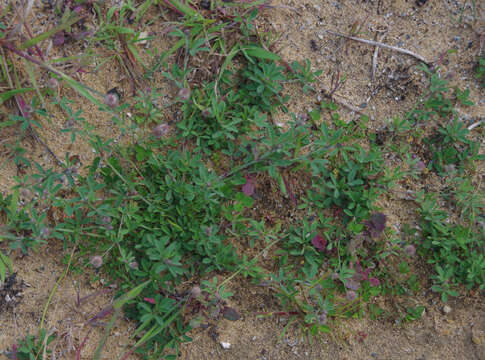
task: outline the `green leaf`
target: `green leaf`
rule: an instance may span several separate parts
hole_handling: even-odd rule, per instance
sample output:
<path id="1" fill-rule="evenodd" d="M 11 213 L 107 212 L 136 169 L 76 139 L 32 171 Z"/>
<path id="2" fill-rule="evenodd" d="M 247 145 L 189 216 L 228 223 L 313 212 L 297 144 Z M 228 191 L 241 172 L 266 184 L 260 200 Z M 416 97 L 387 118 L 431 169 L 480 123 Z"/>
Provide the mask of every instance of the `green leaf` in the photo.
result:
<path id="1" fill-rule="evenodd" d="M 252 46 L 248 47 L 243 49 L 243 50 L 247 55 L 261 59 L 266 59 L 275 61 L 279 61 L 281 58 L 280 56 L 276 54 L 266 50 L 260 47 L 255 46 Z"/>
<path id="2" fill-rule="evenodd" d="M 6 273 L 6 267 L 4 263 L 0 261 L 0 281 L 3 283 L 5 281 Z"/>
<path id="3" fill-rule="evenodd" d="M 137 286 L 122 296 L 113 303 L 113 307 L 117 310 L 122 308 L 127 302 L 133 299 L 137 296 L 138 296 L 145 286 L 149 284 L 152 281 L 150 280 L 147 281 Z"/>
<path id="4" fill-rule="evenodd" d="M 317 108 L 315 108 L 309 113 L 313 122 L 316 122 L 320 120 L 321 116 L 320 110 Z"/>
<path id="5" fill-rule="evenodd" d="M 14 89 L 3 92 L 0 95 L 0 104 L 1 104 L 11 98 L 17 94 L 20 94 L 33 91 L 36 89 L 34 88 L 21 88 L 17 89 Z"/>

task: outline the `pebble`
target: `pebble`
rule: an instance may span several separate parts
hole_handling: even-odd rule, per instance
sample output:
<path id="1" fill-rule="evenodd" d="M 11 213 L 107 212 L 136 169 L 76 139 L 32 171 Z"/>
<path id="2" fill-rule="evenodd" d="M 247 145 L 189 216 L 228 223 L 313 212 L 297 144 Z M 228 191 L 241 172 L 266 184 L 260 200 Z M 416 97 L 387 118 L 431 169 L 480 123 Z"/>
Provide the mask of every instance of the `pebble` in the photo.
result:
<path id="1" fill-rule="evenodd" d="M 227 342 L 222 342 L 221 340 L 220 344 L 223 349 L 230 349 L 231 345 L 231 344 Z"/>
<path id="2" fill-rule="evenodd" d="M 478 329 L 475 325 L 472 329 L 472 340 L 474 344 L 479 345 L 484 345 L 485 343 L 485 331 Z"/>
<path id="3" fill-rule="evenodd" d="M 442 310 L 443 310 L 444 315 L 445 314 L 449 314 L 452 310 L 450 306 L 446 305 L 445 305 Z"/>
<path id="4" fill-rule="evenodd" d="M 146 39 L 149 35 L 150 34 L 146 31 L 144 31 L 140 33 L 139 38 L 139 39 L 143 39 L 137 42 L 141 45 L 143 45 L 147 44 L 147 39 Z"/>
<path id="5" fill-rule="evenodd" d="M 340 4 L 341 3 L 335 2 L 331 4 L 336 7 L 339 11 L 340 10 L 342 9 L 342 5 Z"/>

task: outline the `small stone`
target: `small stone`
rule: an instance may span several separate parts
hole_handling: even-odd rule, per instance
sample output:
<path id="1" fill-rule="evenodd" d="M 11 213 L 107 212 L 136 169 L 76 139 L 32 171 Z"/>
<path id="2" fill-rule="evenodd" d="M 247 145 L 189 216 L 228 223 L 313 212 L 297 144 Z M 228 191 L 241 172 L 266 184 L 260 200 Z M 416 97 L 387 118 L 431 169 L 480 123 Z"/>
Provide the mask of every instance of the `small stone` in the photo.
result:
<path id="1" fill-rule="evenodd" d="M 474 325 L 472 329 L 472 342 L 477 345 L 485 345 L 485 331 L 480 329 L 479 329 L 477 325 Z"/>
<path id="2" fill-rule="evenodd" d="M 444 314 L 449 314 L 452 310 L 450 306 L 446 305 L 445 305 L 442 310 Z"/>
<path id="3" fill-rule="evenodd" d="M 228 350 L 226 349 L 230 349 L 231 345 L 231 344 L 227 342 L 222 342 L 221 340 L 220 344 L 222 348 Z"/>
<path id="4" fill-rule="evenodd" d="M 140 41 L 138 41 L 138 44 L 143 45 L 147 44 L 147 39 L 146 39 L 149 35 L 150 34 L 146 31 L 144 31 L 140 33 L 139 37 Z"/>

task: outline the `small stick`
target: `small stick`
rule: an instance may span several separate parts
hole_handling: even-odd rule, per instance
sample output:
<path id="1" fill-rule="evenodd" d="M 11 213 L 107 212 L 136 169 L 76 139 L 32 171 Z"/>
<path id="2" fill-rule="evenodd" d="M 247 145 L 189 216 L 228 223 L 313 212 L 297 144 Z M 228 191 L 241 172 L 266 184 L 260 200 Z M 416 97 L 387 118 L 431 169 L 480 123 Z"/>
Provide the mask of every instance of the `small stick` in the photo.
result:
<path id="1" fill-rule="evenodd" d="M 481 120 L 477 122 L 476 122 L 473 124 L 467 127 L 469 128 L 466 128 L 470 131 L 474 129 L 476 127 L 480 126 L 484 121 L 485 120 Z"/>
<path id="2" fill-rule="evenodd" d="M 371 79 L 374 79 L 376 71 L 378 58 L 379 48 L 379 46 L 375 46 L 375 50 L 374 50 L 372 67 L 371 74 Z M 384 40 L 386 33 L 384 33 L 381 38 L 380 41 Z M 376 39 L 377 41 L 377 36 Z"/>
<path id="3" fill-rule="evenodd" d="M 324 31 L 333 35 L 338 36 L 365 43 L 371 45 L 381 47 L 399 52 L 413 57 L 425 63 L 425 64 L 429 64 L 429 63 L 425 58 L 418 54 L 417 54 L 405 49 L 389 45 L 381 42 L 369 40 L 343 34 L 329 30 Z"/>

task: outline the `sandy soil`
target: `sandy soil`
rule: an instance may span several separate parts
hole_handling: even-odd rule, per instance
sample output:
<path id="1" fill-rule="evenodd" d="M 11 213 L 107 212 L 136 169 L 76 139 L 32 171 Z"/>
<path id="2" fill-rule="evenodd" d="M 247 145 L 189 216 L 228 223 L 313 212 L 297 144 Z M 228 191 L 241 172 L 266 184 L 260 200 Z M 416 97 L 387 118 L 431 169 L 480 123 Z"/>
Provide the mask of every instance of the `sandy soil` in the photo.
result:
<path id="1" fill-rule="evenodd" d="M 473 75 L 473 66 L 482 45 L 485 22 L 483 4 L 475 0 L 475 12 L 470 1 L 428 0 L 422 7 L 410 0 L 327 1 L 275 0 L 263 11 L 258 24 L 258 32 L 271 31 L 283 34 L 275 47 L 287 62 L 309 59 L 314 69 L 323 69 L 320 83 L 315 85 L 322 93 L 305 97 L 292 97 L 289 108 L 296 113 L 305 112 L 325 95 L 325 89 L 333 89 L 337 75 L 342 82 L 335 93 L 335 97 L 370 116 L 370 128 L 378 130 L 384 126 L 386 120 L 411 108 L 424 87 L 424 77 L 415 67 L 415 58 L 380 48 L 375 77 L 370 77 L 375 47 L 329 34 L 326 30 L 348 34 L 354 23 L 361 27 L 357 37 L 374 39 L 415 52 L 432 62 L 442 58 L 441 73 L 449 75 L 453 83 L 462 88 L 469 88 L 476 106 L 459 109 L 463 121 L 469 126 L 485 115 L 485 97 Z M 413 300 L 427 308 L 422 321 L 401 325 L 387 319 L 373 321 L 369 319 L 344 321 L 338 325 L 335 333 L 311 344 L 293 326 L 279 339 L 288 319 L 275 318 L 257 319 L 256 312 L 280 310 L 269 290 L 236 281 L 230 287 L 236 295 L 229 301 L 243 316 L 237 322 L 219 321 L 212 329 L 192 331 L 193 342 L 182 346 L 181 359 L 470 359 L 485 359 L 485 304 L 483 296 L 477 292 L 450 302 L 451 313 L 443 314 L 443 305 L 435 294 L 425 292 Z M 39 325 L 43 307 L 56 281 L 66 267 L 61 261 L 62 246 L 53 242 L 27 257 L 12 256 L 20 292 L 11 305 L 0 308 L 0 351 L 4 351 L 28 333 L 35 333 Z M 111 302 L 112 293 L 103 293 L 93 297 L 80 307 L 76 307 L 77 290 L 83 296 L 95 293 L 103 287 L 95 274 L 82 269 L 80 273 L 72 272 L 62 281 L 50 304 L 46 319 L 46 328 L 57 332 L 56 346 L 66 359 L 74 359 L 76 350 L 89 332 L 81 358 L 90 359 L 103 332 L 102 326 L 89 326 L 87 321 Z M 68 118 L 54 109 L 52 119 L 38 133 L 59 158 L 64 159 L 66 154 L 79 155 L 83 164 L 88 164 L 93 155 L 91 147 L 82 139 L 71 145 L 68 135 L 59 134 Z M 129 87 L 118 63 L 112 61 L 103 65 L 97 72 L 80 75 L 79 80 L 102 93 L 116 86 L 129 98 Z M 83 110 L 83 114 L 101 136 L 114 136 L 111 120 L 97 111 L 96 107 L 63 86 L 58 96 L 77 98 L 74 108 Z M 14 177 L 20 172 L 9 159 L 10 153 L 6 145 L 12 134 L 4 133 L 0 141 L 0 190 L 4 192 L 15 184 Z M 386 209 L 391 226 L 398 228 L 401 223 L 412 217 L 413 209 L 407 202 L 391 195 L 380 200 L 380 206 Z M 120 319 L 108 340 L 104 359 L 116 359 L 128 341 L 134 325 Z M 34 160 L 47 166 L 55 164 L 43 147 L 27 138 L 23 143 Z M 166 49 L 171 40 L 163 32 L 164 27 L 156 23 L 147 30 L 159 35 L 149 45 L 151 49 Z M 156 73 L 155 85 L 167 94 L 161 101 L 169 101 L 175 91 Z M 354 119 L 361 114 L 344 108 L 340 111 L 346 120 Z M 68 48 L 69 54 L 81 53 L 83 49 L 74 44 Z M 382 306 L 392 309 L 389 299 L 375 299 Z M 430 177 L 425 181 L 440 188 L 440 179 Z M 286 217 L 276 205 L 271 211 L 276 216 Z M 47 78 L 45 72 L 39 71 L 38 81 L 43 84 Z M 222 349 L 220 341 L 231 343 L 230 349 Z M 481 164 L 477 174 L 485 174 Z M 484 135 L 478 128 L 474 136 Z M 446 54 L 451 49 L 457 49 L 454 53 Z"/>

